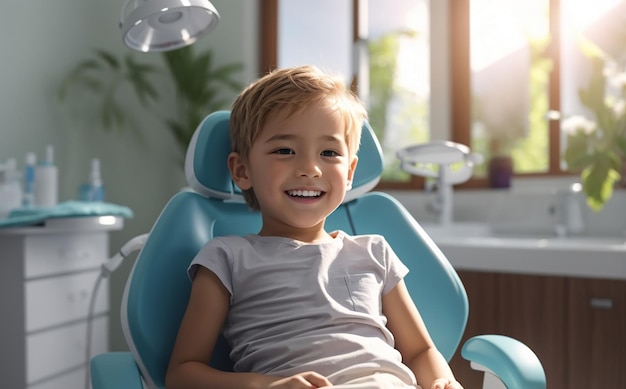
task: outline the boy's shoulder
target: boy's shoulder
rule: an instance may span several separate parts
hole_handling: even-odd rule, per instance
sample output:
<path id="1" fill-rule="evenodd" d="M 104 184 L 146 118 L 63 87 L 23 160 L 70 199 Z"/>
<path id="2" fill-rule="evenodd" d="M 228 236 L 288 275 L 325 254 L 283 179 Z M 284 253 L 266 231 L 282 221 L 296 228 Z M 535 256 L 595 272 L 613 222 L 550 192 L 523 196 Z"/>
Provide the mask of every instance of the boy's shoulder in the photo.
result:
<path id="1" fill-rule="evenodd" d="M 384 236 L 379 234 L 363 234 L 351 235 L 345 234 L 344 238 L 352 241 L 360 245 L 366 245 L 368 246 L 373 244 L 375 245 L 384 244 L 382 245 L 388 244 Z"/>
<path id="2" fill-rule="evenodd" d="M 239 235 L 224 235 L 220 236 L 215 236 L 206 243 L 209 244 L 224 243 L 231 242 L 235 242 L 244 240 L 244 237 Z"/>
<path id="3" fill-rule="evenodd" d="M 248 243 L 244 236 L 236 235 L 223 235 L 221 236 L 216 236 L 205 243 L 205 248 L 215 248 L 220 249 L 218 248 L 228 247 L 230 248 L 235 247 L 239 247 Z"/>
<path id="4" fill-rule="evenodd" d="M 244 241 L 246 240 L 246 236 L 233 234 L 234 235 L 222 235 L 216 236 L 211 240 L 214 241 L 220 241 L 224 242 L 235 241 Z"/>

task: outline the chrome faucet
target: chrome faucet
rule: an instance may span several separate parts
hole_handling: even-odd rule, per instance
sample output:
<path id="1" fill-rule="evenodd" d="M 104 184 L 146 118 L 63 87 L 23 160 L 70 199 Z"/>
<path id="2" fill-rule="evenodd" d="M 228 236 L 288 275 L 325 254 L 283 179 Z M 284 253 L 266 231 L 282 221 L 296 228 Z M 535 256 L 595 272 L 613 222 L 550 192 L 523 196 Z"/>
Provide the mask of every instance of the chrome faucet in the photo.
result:
<path id="1" fill-rule="evenodd" d="M 583 196 L 581 196 L 582 186 L 580 183 L 574 183 L 566 188 L 557 190 L 556 195 L 556 201 L 552 211 L 556 218 L 553 228 L 555 235 L 559 237 L 563 237 L 571 235 L 577 235 L 583 233 L 585 229 L 585 216 L 583 200 Z"/>

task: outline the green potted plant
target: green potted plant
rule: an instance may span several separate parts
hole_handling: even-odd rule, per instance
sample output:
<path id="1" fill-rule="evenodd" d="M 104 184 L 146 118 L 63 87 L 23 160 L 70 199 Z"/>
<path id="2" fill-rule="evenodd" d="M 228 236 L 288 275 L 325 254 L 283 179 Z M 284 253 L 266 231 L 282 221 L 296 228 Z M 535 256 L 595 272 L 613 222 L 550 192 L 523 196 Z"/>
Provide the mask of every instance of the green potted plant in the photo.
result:
<path id="1" fill-rule="evenodd" d="M 564 155 L 568 168 L 573 171 L 580 171 L 582 188 L 587 198 L 587 202 L 592 209 L 599 210 L 612 196 L 614 187 L 619 184 L 624 171 L 626 156 L 626 74 L 617 62 L 596 49 L 586 51 L 592 62 L 592 72 L 588 84 L 579 90 L 579 100 L 595 118 L 591 119 L 581 115 L 572 116 L 563 121 L 562 129 L 567 136 L 567 145 Z"/>
<path id="2" fill-rule="evenodd" d="M 238 63 L 231 63 L 219 66 L 215 64 L 213 52 L 209 50 L 199 53 L 194 52 L 192 45 L 183 48 L 162 53 L 164 64 L 164 70 L 155 65 L 137 62 L 131 52 L 120 58 L 104 50 L 97 50 L 94 55 L 77 64 L 64 79 L 59 90 L 59 99 L 64 102 L 71 93 L 85 91 L 95 96 L 102 126 L 107 130 L 140 130 L 131 111 L 126 109 L 120 98 L 123 89 L 130 87 L 143 108 L 156 110 L 158 115 L 162 115 L 163 109 L 157 105 L 161 99 L 158 90 L 158 76 L 168 75 L 174 86 L 176 110 L 174 118 L 163 118 L 165 124 L 174 137 L 183 156 L 196 127 L 207 114 L 228 107 L 228 101 L 221 96 L 227 91 L 238 92 L 242 87 L 237 77 L 243 66 Z"/>

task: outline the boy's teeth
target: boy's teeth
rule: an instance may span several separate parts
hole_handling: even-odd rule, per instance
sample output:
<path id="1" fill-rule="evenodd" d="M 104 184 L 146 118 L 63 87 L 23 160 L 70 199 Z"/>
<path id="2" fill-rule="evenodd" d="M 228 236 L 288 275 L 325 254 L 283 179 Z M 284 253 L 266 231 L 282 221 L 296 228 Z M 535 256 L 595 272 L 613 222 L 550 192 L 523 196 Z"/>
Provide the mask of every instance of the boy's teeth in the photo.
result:
<path id="1" fill-rule="evenodd" d="M 321 195 L 321 191 L 311 190 L 291 190 L 287 192 L 290 196 L 307 197 L 317 197 Z"/>

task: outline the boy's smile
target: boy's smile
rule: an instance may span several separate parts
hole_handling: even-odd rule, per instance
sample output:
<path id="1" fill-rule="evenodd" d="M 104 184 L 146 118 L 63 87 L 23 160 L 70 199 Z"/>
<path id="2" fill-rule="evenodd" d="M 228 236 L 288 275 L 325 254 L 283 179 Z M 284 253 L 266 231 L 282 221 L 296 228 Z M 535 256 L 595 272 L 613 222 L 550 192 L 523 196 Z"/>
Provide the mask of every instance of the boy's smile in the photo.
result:
<path id="1" fill-rule="evenodd" d="M 345 124 L 339 115 L 329 103 L 321 102 L 310 106 L 286 119 L 282 111 L 269 117 L 249 152 L 248 161 L 243 161 L 233 169 L 233 177 L 240 188 L 245 189 L 252 188 L 259 202 L 263 220 L 261 235 L 276 235 L 287 236 L 302 240 L 319 240 L 328 236 L 323 229 L 325 218 L 337 208 L 342 202 L 356 166 L 356 157 L 352 155 L 346 143 Z"/>
<path id="2" fill-rule="evenodd" d="M 319 190 L 311 189 L 298 189 L 294 190 L 289 190 L 286 192 L 288 195 L 296 200 L 306 201 L 309 200 L 315 200 L 323 196 L 325 192 Z"/>

